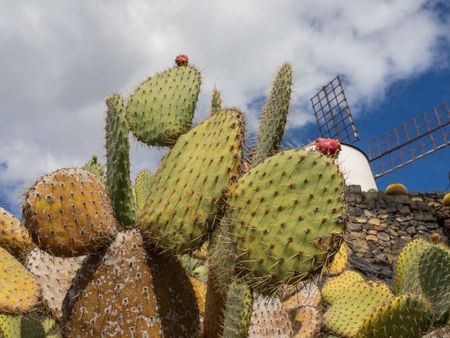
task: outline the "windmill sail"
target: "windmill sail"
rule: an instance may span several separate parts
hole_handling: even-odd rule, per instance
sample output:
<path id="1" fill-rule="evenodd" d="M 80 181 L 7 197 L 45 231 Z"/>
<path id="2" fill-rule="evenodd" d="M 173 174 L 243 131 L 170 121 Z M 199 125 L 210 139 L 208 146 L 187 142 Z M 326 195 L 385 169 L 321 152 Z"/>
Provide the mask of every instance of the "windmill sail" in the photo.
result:
<path id="1" fill-rule="evenodd" d="M 450 145 L 450 113 L 448 101 L 443 104 L 438 106 L 390 131 L 379 137 L 367 142 L 367 153 L 375 178 L 381 177 L 430 154 Z"/>

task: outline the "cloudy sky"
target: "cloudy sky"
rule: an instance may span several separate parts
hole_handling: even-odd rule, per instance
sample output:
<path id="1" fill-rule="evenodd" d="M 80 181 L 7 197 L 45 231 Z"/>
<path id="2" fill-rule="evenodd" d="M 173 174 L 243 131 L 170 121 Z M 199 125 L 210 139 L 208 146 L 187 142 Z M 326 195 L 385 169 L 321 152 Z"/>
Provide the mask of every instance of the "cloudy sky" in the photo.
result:
<path id="1" fill-rule="evenodd" d="M 225 105 L 240 107 L 246 111 L 250 132 L 257 126 L 259 108 L 267 91 L 277 66 L 288 60 L 294 67 L 294 97 L 288 130 L 300 133 L 314 125 L 309 99 L 319 88 L 337 74 L 344 75 L 346 92 L 357 123 L 369 130 L 372 126 L 389 127 L 386 118 L 379 117 L 395 102 L 409 102 L 411 107 L 428 109 L 440 100 L 450 99 L 450 54 L 450 9 L 443 1 L 399 0 L 248 0 L 208 1 L 142 0 L 16 1 L 0 0 L 0 206 L 8 207 L 17 213 L 21 193 L 40 175 L 61 167 L 82 165 L 94 153 L 104 160 L 104 97 L 115 91 L 127 97 L 138 84 L 152 74 L 172 66 L 174 58 L 179 52 L 188 54 L 192 63 L 200 69 L 203 77 L 202 90 L 195 117 L 196 123 L 207 116 L 210 96 L 214 87 L 221 89 Z M 133 175 L 142 168 L 155 169 L 163 152 L 132 142 Z M 408 89 L 425 86 L 427 80 L 436 88 L 417 105 Z M 407 111 L 411 118 L 424 111 Z"/>

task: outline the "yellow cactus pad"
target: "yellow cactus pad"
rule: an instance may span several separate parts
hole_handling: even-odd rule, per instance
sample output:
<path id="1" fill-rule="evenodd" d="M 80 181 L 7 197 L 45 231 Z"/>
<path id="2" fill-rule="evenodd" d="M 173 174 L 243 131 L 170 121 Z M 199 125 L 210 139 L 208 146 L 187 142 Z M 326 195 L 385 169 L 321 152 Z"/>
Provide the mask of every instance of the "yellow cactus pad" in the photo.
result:
<path id="1" fill-rule="evenodd" d="M 193 277 L 189 278 L 192 284 L 195 294 L 196 297 L 200 315 L 203 316 L 205 315 L 205 311 L 206 293 L 207 288 L 206 287 L 206 283 L 204 283 L 200 281 Z"/>
<path id="2" fill-rule="evenodd" d="M 31 188 L 27 193 L 22 207 L 25 225 L 30 232 L 35 243 L 43 250 L 57 256 L 70 257 L 83 255 L 94 252 L 112 240 L 117 232 L 111 204 L 104 187 L 93 174 L 81 169 L 60 169 L 48 175 L 41 177 Z"/>
<path id="3" fill-rule="evenodd" d="M 37 281 L 15 258 L 0 246 L 0 312 L 16 314 L 28 312 L 38 304 L 41 294 L 41 290 Z"/>
<path id="4" fill-rule="evenodd" d="M 4 209 L 0 207 L 0 246 L 1 246 L 17 257 L 25 255 L 32 249 L 34 245 L 28 232 L 26 228 L 22 225 L 21 225 L 19 220 Z"/>
<path id="5" fill-rule="evenodd" d="M 348 246 L 344 243 L 342 243 L 338 251 L 334 256 L 332 260 L 331 264 L 324 269 L 324 274 L 330 276 L 335 276 L 340 274 L 347 268 L 348 264 L 348 259 L 350 250 L 349 250 Z"/>
<path id="6" fill-rule="evenodd" d="M 355 283 L 365 281 L 362 275 L 356 272 L 349 270 L 347 270 L 340 275 L 335 277 L 328 278 L 324 285 L 322 289 L 322 294 L 324 301 L 329 304 L 333 304 L 345 291 Z"/>

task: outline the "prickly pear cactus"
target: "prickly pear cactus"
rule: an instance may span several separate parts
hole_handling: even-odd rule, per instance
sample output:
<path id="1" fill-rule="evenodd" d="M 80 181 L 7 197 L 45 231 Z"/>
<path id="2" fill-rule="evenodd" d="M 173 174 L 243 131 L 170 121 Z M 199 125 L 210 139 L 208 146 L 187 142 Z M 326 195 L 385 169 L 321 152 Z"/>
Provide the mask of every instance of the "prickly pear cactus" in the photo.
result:
<path id="1" fill-rule="evenodd" d="M 420 238 L 411 241 L 401 250 L 396 263 L 394 285 L 394 293 L 398 294 L 413 293 L 421 294 L 421 290 L 419 276 L 419 264 L 421 255 L 428 249 L 432 247 L 432 244 L 425 240 Z"/>
<path id="2" fill-rule="evenodd" d="M 0 246 L 7 250 L 16 257 L 22 257 L 28 253 L 34 246 L 27 230 L 20 222 L 17 218 L 4 209 L 0 207 Z"/>
<path id="3" fill-rule="evenodd" d="M 295 310 L 295 317 L 293 318 L 293 322 L 294 338 L 313 338 L 317 337 L 320 331 L 323 322 L 322 317 L 319 310 L 315 307 L 311 306 L 303 306 Z M 297 325 L 299 327 L 297 330 Z"/>
<path id="4" fill-rule="evenodd" d="M 283 307 L 288 311 L 304 306 L 317 307 L 321 304 L 322 297 L 321 293 L 317 285 L 317 281 L 311 280 L 304 284 L 303 288 L 299 291 L 284 301 L 283 302 Z"/>
<path id="5" fill-rule="evenodd" d="M 53 256 L 35 247 L 27 257 L 25 263 L 26 268 L 35 276 L 42 290 L 43 305 L 45 306 L 46 310 L 50 312 L 54 318 L 60 320 L 62 316 L 62 304 L 65 296 L 71 285 L 77 271 L 80 267 L 85 256 L 64 258 Z"/>
<path id="6" fill-rule="evenodd" d="M 349 255 L 349 249 L 347 245 L 343 242 L 340 247 L 337 253 L 334 255 L 330 265 L 325 267 L 324 270 L 324 274 L 328 276 L 335 276 L 340 274 L 347 268 L 349 261 L 348 257 Z"/>
<path id="7" fill-rule="evenodd" d="M 427 303 L 421 298 L 415 295 L 402 295 L 392 299 L 376 309 L 364 322 L 357 335 L 358 338 L 420 338 L 428 330 L 430 326 L 431 310 Z"/>
<path id="8" fill-rule="evenodd" d="M 190 277 L 189 279 L 191 283 L 194 290 L 195 295 L 197 302 L 199 313 L 200 315 L 204 317 L 205 315 L 205 311 L 206 295 L 207 287 L 206 283 L 199 280 L 193 277 Z"/>
<path id="9" fill-rule="evenodd" d="M 263 293 L 275 293 L 283 283 L 294 284 L 321 269 L 336 251 L 341 243 L 341 235 L 344 229 L 343 217 L 345 212 L 343 199 L 344 181 L 333 160 L 319 153 L 302 150 L 289 150 L 270 157 L 241 177 L 231 192 L 229 199 L 229 211 L 226 216 L 230 223 L 230 235 L 235 248 L 238 271 L 252 287 Z"/>
<path id="10" fill-rule="evenodd" d="M 260 295 L 256 295 L 253 304 L 253 308 L 249 330 L 248 338 L 291 338 L 293 334 L 292 325 L 287 312 L 283 307 L 281 301 L 276 297 L 264 297 Z"/>
<path id="11" fill-rule="evenodd" d="M 325 314 L 325 322 L 327 329 L 333 333 L 347 337 L 356 337 L 364 322 L 373 312 L 377 308 L 393 297 L 388 287 L 384 283 L 368 282 L 360 282 L 349 287 L 333 305 L 329 308 Z"/>
<path id="12" fill-rule="evenodd" d="M 58 331 L 55 321 L 49 318 L 45 319 L 41 321 L 36 318 L 25 316 L 12 316 L 0 314 L 0 337 L 5 338 L 62 338 Z"/>
<path id="13" fill-rule="evenodd" d="M 36 279 L 10 254 L 7 251 L 0 247 L 0 313 L 7 313 L 16 314 L 25 313 L 37 306 L 41 296 L 41 289 Z"/>
<path id="14" fill-rule="evenodd" d="M 426 298 L 430 301 L 433 306 L 433 309 L 438 319 L 449 318 L 450 310 L 450 250 L 443 246 L 436 246 L 425 251 L 420 258 L 419 267 L 420 283 L 422 291 Z"/>
<path id="15" fill-rule="evenodd" d="M 356 272 L 349 270 L 347 270 L 340 275 L 335 277 L 331 277 L 327 279 L 322 288 L 322 295 L 325 302 L 329 304 L 333 304 L 342 297 L 342 294 L 346 293 L 349 287 L 356 283 L 364 281 L 364 279 L 362 275 Z"/>
<path id="16" fill-rule="evenodd" d="M 96 155 L 91 156 L 93 157 L 81 168 L 95 175 L 99 182 L 106 186 L 106 176 L 104 166 L 98 162 L 98 159 Z"/>
<path id="17" fill-rule="evenodd" d="M 115 216 L 121 225 L 127 228 L 135 224 L 136 218 L 135 202 L 132 191 L 132 186 L 130 176 L 129 145 L 128 137 L 129 131 L 126 119 L 126 115 L 125 106 L 122 98 L 117 93 L 106 98 L 107 113 L 106 120 L 106 151 L 107 161 L 106 184 L 107 189 L 113 208 Z"/>
<path id="18" fill-rule="evenodd" d="M 235 282 L 230 285 L 227 295 L 227 300 L 226 302 L 223 335 L 224 338 L 247 338 L 253 306 L 253 299 L 251 291 L 245 283 Z"/>
<path id="19" fill-rule="evenodd" d="M 181 64 L 153 76 L 144 81 L 131 96 L 128 102 L 127 111 L 127 119 L 131 130 L 136 138 L 140 141 L 153 146 L 169 146 L 174 144 L 178 137 L 190 129 L 196 104 L 200 90 L 201 77 L 199 71 L 195 68 L 186 64 Z"/>
<path id="20" fill-rule="evenodd" d="M 255 155 L 252 166 L 256 165 L 266 158 L 278 152 L 281 144 L 281 139 L 283 135 L 289 111 L 289 105 L 291 97 L 292 83 L 292 69 L 291 65 L 286 63 L 281 66 L 277 72 L 270 94 L 267 98 L 262 113 L 259 131 L 255 151 Z"/>
<path id="21" fill-rule="evenodd" d="M 136 176 L 134 188 L 136 203 L 136 212 L 138 216 L 142 212 L 145 205 L 146 200 L 152 184 L 153 176 L 151 172 L 147 170 L 143 170 Z"/>
<path id="22" fill-rule="evenodd" d="M 223 204 L 222 198 L 224 191 L 238 172 L 242 157 L 244 130 L 243 114 L 237 110 L 225 109 L 218 112 L 179 138 L 177 142 L 163 161 L 154 178 L 143 212 L 140 216 L 139 225 L 149 237 L 161 247 L 169 248 L 178 253 L 183 253 L 200 248 L 205 240 Z"/>
<path id="23" fill-rule="evenodd" d="M 211 115 L 212 115 L 219 111 L 222 107 L 221 92 L 216 89 L 214 89 L 211 100 L 211 109 L 210 107 Z"/>
<path id="24" fill-rule="evenodd" d="M 22 207 L 24 224 L 31 234 L 34 242 L 43 250 L 56 256 L 69 257 L 84 255 L 97 250 L 112 241 L 117 231 L 116 223 L 107 193 L 103 185 L 99 183 L 94 175 L 82 169 L 60 169 L 50 174 L 42 177 L 27 191 Z"/>
<path id="25" fill-rule="evenodd" d="M 72 287 L 64 300 L 63 308 L 64 336 L 69 337 L 139 337 L 143 336 L 154 337 L 161 337 L 161 322 L 158 313 L 158 307 L 154 288 L 152 275 L 147 264 L 147 259 L 140 234 L 134 230 L 127 232 L 121 232 L 103 255 L 91 255 L 84 262 L 75 279 Z"/>

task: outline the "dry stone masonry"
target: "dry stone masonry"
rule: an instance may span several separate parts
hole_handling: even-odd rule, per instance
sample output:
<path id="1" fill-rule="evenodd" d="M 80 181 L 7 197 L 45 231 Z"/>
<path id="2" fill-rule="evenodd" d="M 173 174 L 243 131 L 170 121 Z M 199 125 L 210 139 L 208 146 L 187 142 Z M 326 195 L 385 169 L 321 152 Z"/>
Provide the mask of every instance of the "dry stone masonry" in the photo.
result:
<path id="1" fill-rule="evenodd" d="M 381 279 L 389 283 L 393 277 L 393 267 L 399 251 L 411 240 L 418 237 L 428 238 L 440 236 L 441 240 L 448 243 L 450 224 L 450 208 L 442 205 L 443 193 L 412 193 L 394 196 L 377 191 L 369 192 L 362 192 L 360 186 L 349 186 L 346 193 L 350 217 L 346 241 L 352 251 L 350 258 L 351 266 L 368 277 Z"/>

